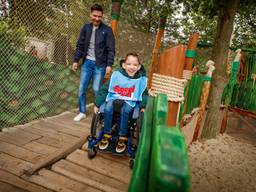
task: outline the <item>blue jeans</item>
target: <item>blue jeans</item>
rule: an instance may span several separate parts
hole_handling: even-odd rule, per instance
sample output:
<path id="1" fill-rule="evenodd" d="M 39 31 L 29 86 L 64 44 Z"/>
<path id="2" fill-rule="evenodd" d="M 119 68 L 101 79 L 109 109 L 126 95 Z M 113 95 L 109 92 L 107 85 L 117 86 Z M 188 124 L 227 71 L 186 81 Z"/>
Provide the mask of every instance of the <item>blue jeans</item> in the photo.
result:
<path id="1" fill-rule="evenodd" d="M 131 114 L 133 110 L 133 107 L 132 107 L 128 104 L 125 102 L 124 102 L 121 109 L 120 119 L 119 130 L 119 136 L 127 136 L 128 134 L 128 121 Z M 113 101 L 115 100 L 111 100 L 107 102 L 104 111 L 104 133 L 110 134 L 112 130 L 112 126 L 113 112 L 114 112 Z"/>
<path id="2" fill-rule="evenodd" d="M 79 110 L 81 113 L 85 113 L 86 111 L 86 91 L 88 87 L 89 82 L 93 74 L 93 80 L 92 85 L 94 93 L 95 97 L 96 96 L 102 84 L 102 81 L 104 77 L 106 68 L 104 67 L 100 68 L 97 66 L 95 61 L 90 60 L 86 59 L 84 63 L 82 65 L 80 78 L 79 93 L 78 95 L 79 99 Z"/>

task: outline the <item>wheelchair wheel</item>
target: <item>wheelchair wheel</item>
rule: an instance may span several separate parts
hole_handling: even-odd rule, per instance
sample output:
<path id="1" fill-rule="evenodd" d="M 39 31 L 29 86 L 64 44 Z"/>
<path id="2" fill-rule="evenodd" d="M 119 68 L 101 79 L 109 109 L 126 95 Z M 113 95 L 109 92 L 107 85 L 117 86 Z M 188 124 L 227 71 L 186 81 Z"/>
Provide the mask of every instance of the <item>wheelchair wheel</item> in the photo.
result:
<path id="1" fill-rule="evenodd" d="M 130 159 L 129 161 L 129 165 L 130 169 L 133 169 L 134 163 L 134 159 Z"/>
<path id="2" fill-rule="evenodd" d="M 94 147 L 90 149 L 89 148 L 87 154 L 89 159 L 91 159 L 95 157 L 97 153 L 97 151 L 95 147 Z"/>
<path id="3" fill-rule="evenodd" d="M 102 114 L 98 113 L 96 114 L 94 114 L 92 119 L 91 128 L 91 136 L 96 137 L 98 137 L 98 135 L 102 128 L 102 123 L 103 125 L 102 120 L 103 122 Z"/>
<path id="4" fill-rule="evenodd" d="M 140 143 L 139 142 L 139 138 L 142 127 L 143 117 L 144 114 L 141 112 L 139 115 L 139 116 L 136 122 L 135 136 L 136 140 L 136 144 Z"/>
<path id="5" fill-rule="evenodd" d="M 142 125 L 144 113 L 142 112 L 141 111 L 137 120 L 137 128 L 140 133 L 141 131 Z"/>

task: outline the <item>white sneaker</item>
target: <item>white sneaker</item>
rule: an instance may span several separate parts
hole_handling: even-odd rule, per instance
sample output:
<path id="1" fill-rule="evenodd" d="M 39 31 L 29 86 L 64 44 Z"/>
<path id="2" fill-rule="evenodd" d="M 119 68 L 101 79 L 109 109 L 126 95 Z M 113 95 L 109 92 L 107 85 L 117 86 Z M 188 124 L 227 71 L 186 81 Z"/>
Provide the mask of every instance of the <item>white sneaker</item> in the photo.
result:
<path id="1" fill-rule="evenodd" d="M 77 122 L 82 120 L 82 119 L 86 118 L 86 115 L 83 113 L 79 113 L 73 120 Z"/>

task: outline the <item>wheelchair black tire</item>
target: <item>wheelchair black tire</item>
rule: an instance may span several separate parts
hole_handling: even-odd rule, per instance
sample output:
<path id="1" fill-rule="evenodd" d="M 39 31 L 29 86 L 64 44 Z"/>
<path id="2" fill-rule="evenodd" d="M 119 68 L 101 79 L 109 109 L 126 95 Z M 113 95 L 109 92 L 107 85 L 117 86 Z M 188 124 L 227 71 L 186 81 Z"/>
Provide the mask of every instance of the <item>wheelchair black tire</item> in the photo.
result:
<path id="1" fill-rule="evenodd" d="M 97 154 L 97 150 L 94 146 L 92 149 L 88 149 L 87 153 L 88 157 L 88 159 L 93 159 Z"/>
<path id="2" fill-rule="evenodd" d="M 137 141 L 137 145 L 139 142 L 139 138 L 141 131 L 142 127 L 143 117 L 144 113 L 142 112 L 140 112 L 139 116 L 136 123 L 135 136 Z"/>
<path id="3" fill-rule="evenodd" d="M 134 161 L 134 159 L 130 159 L 129 161 L 129 165 L 130 169 L 133 169 L 135 159 Z"/>
<path id="4" fill-rule="evenodd" d="M 91 127 L 90 131 L 91 129 L 91 136 L 96 137 L 97 124 L 98 124 L 100 118 L 100 114 L 98 113 L 96 114 L 94 114 L 92 120 Z"/>

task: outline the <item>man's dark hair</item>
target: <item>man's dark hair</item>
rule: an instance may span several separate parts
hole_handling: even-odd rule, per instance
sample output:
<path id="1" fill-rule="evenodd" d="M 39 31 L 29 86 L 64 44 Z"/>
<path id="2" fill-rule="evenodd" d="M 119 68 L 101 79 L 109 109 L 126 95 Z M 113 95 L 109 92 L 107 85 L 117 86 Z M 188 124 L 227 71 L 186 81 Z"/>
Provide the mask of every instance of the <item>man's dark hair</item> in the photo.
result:
<path id="1" fill-rule="evenodd" d="M 97 4 L 95 4 L 91 6 L 91 12 L 96 11 L 94 10 L 99 11 L 103 13 L 103 9 L 101 5 Z"/>

